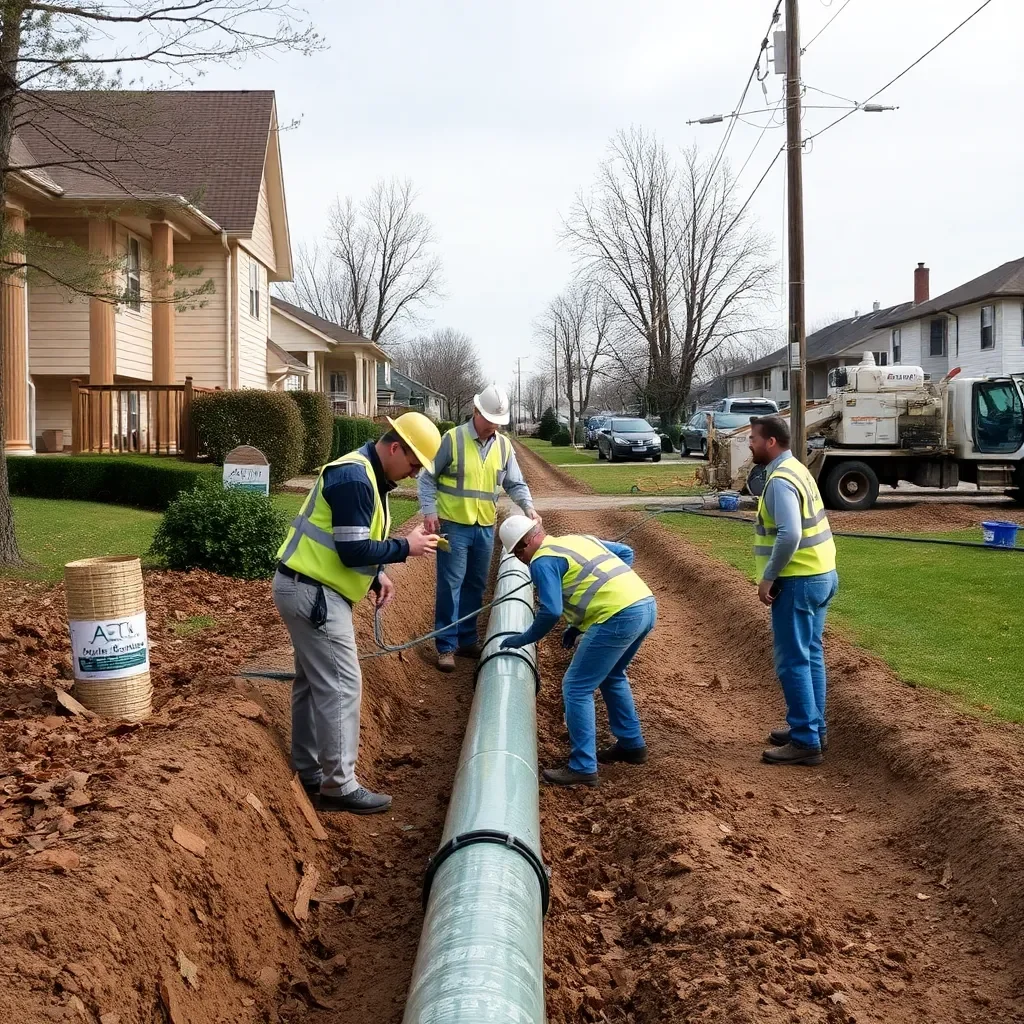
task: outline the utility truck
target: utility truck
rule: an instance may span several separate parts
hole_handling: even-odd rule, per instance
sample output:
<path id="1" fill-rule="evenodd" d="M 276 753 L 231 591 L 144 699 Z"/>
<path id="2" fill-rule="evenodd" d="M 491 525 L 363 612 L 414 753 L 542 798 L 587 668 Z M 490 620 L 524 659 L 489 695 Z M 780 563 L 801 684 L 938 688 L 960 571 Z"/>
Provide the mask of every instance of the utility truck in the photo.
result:
<path id="1" fill-rule="evenodd" d="M 828 377 L 828 398 L 806 407 L 807 466 L 816 477 L 826 506 L 841 510 L 867 510 L 875 504 L 881 486 L 905 483 L 928 488 L 954 488 L 965 482 L 981 487 L 1005 487 L 1019 502 L 1024 491 L 1024 375 L 987 378 L 966 378 L 957 367 L 935 384 L 919 366 L 878 366 L 869 351 L 858 366 L 833 368 Z M 697 475 L 709 486 L 758 493 L 763 486 L 763 473 L 754 472 L 748 448 L 749 425 L 735 431 L 714 433 L 709 442 L 709 462 Z"/>

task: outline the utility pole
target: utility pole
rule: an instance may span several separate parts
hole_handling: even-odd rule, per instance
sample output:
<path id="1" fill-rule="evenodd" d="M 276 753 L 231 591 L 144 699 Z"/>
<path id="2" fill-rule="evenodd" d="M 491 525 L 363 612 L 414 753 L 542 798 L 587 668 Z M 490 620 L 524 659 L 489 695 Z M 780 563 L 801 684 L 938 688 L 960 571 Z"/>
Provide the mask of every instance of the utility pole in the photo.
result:
<path id="1" fill-rule="evenodd" d="M 554 350 L 554 410 L 557 421 L 559 407 L 558 372 L 558 353 L 557 332 L 553 330 Z"/>
<path id="2" fill-rule="evenodd" d="M 787 194 L 789 246 L 788 250 L 789 290 L 788 329 L 790 376 L 790 414 L 793 452 L 800 461 L 806 464 L 807 452 L 805 417 L 806 389 L 806 351 L 802 161 L 800 50 L 798 0 L 786 0 L 786 58 Z"/>

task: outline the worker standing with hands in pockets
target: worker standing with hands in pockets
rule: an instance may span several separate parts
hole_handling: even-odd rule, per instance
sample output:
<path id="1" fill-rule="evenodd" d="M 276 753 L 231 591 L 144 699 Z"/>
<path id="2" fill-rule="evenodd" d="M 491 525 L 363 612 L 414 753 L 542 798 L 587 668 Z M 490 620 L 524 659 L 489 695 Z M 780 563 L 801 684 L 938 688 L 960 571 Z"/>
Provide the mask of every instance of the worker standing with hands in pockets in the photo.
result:
<path id="1" fill-rule="evenodd" d="M 766 467 L 766 483 L 758 502 L 754 543 L 759 599 L 771 609 L 774 661 L 787 706 L 787 727 L 769 733 L 770 748 L 763 752 L 764 762 L 780 765 L 820 765 L 828 744 L 825 714 L 827 682 L 822 639 L 828 606 L 837 592 L 836 548 L 816 480 L 790 449 L 790 430 L 785 421 L 776 416 L 752 418 L 749 445 L 754 464 Z"/>
<path id="2" fill-rule="evenodd" d="M 481 652 L 475 616 L 455 627 L 455 621 L 481 607 L 493 551 L 497 501 L 503 488 L 529 518 L 539 523 L 541 518 L 534 509 L 531 494 L 518 465 L 511 441 L 497 430 L 511 420 L 508 394 L 494 383 L 475 396 L 473 417 L 445 433 L 432 470 L 420 474 L 418 488 L 420 507 L 428 531 L 446 535 L 450 550 L 438 551 L 435 611 L 435 630 L 442 630 L 436 639 L 437 667 L 444 672 L 454 671 L 456 655 L 477 659 Z"/>
<path id="3" fill-rule="evenodd" d="M 322 810 L 369 814 L 388 811 L 392 797 L 362 788 L 355 775 L 360 730 L 361 674 L 353 624 L 353 605 L 373 590 L 376 608 L 383 609 L 393 600 L 395 587 L 380 566 L 435 553 L 439 538 L 421 525 L 404 538 L 390 539 L 389 493 L 399 481 L 431 468 L 441 440 L 437 427 L 423 414 L 410 412 L 388 421 L 390 428 L 381 438 L 324 466 L 278 553 L 279 562 L 273 584 L 273 600 L 289 631 L 295 654 L 295 674 L 292 692 L 291 761 L 305 789 Z"/>

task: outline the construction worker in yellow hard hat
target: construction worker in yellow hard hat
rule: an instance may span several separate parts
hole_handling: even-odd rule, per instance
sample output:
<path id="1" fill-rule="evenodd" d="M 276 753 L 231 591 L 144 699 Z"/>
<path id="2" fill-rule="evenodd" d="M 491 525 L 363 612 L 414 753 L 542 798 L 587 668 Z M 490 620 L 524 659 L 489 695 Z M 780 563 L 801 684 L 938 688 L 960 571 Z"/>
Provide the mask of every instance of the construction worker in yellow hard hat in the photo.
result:
<path id="1" fill-rule="evenodd" d="M 493 550 L 497 501 L 503 488 L 529 518 L 540 522 L 528 487 L 519 468 L 511 441 L 497 429 L 510 423 L 510 404 L 508 394 L 494 383 L 474 396 L 473 417 L 445 433 L 433 470 L 420 475 L 418 486 L 420 508 L 427 529 L 446 535 L 450 549 L 438 554 L 435 617 L 437 663 L 442 672 L 454 671 L 456 655 L 476 659 L 481 652 L 475 616 L 455 626 L 456 621 L 481 607 Z"/>
<path id="2" fill-rule="evenodd" d="M 372 591 L 377 609 L 384 609 L 394 598 L 394 585 L 382 570 L 382 565 L 436 552 L 439 537 L 419 525 L 407 537 L 391 539 L 388 494 L 398 481 L 431 470 L 441 439 L 438 429 L 426 416 L 412 411 L 388 421 L 390 428 L 381 438 L 324 466 L 278 552 L 279 563 L 273 583 L 273 599 L 290 633 L 295 655 L 295 678 L 292 691 L 292 763 L 306 790 L 322 810 L 370 814 L 388 811 L 391 797 L 371 792 L 359 785 L 355 772 L 359 741 L 361 677 L 353 625 L 353 605 Z"/>

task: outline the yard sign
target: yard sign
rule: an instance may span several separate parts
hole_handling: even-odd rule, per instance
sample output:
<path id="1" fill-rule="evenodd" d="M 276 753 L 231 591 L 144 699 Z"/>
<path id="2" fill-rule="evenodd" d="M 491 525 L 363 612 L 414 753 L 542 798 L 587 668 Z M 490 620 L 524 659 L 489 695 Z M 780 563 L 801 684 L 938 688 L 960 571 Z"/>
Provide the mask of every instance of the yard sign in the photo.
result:
<path id="1" fill-rule="evenodd" d="M 228 453 L 223 469 L 223 485 L 225 489 L 234 488 L 258 492 L 269 496 L 270 484 L 270 469 L 267 457 L 260 450 L 244 444 Z"/>

